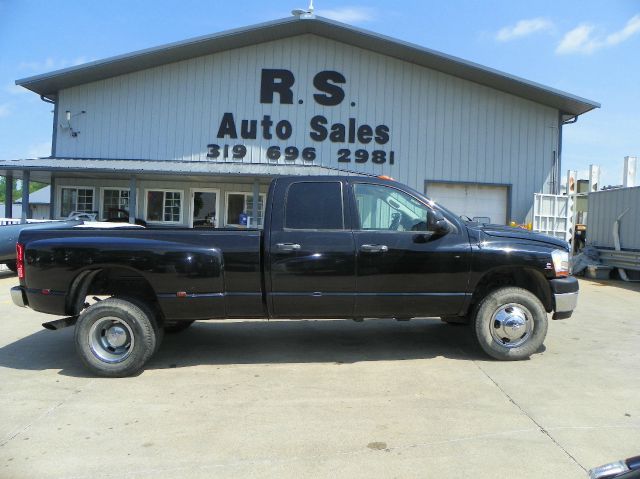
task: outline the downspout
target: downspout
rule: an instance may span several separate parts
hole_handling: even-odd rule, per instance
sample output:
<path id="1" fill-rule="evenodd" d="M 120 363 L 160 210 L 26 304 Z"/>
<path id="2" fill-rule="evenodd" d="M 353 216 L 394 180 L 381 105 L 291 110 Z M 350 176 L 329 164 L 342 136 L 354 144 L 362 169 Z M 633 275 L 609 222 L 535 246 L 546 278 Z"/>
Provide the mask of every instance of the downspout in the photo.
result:
<path id="1" fill-rule="evenodd" d="M 562 121 L 563 113 L 559 112 L 558 139 L 557 169 L 557 178 L 556 185 L 554 185 L 556 189 L 555 194 L 558 195 L 560 194 L 560 187 L 562 171 L 562 157 L 563 135 L 563 126 L 566 125 L 576 123 L 578 120 L 578 115 L 574 116 L 571 120 Z"/>
<path id="2" fill-rule="evenodd" d="M 50 157 L 55 157 L 56 155 L 57 132 L 58 122 L 58 110 L 57 95 L 55 100 L 50 99 L 40 94 L 40 99 L 45 102 L 54 105 L 51 150 Z M 50 184 L 50 196 L 49 215 L 49 219 L 53 220 L 55 218 L 56 202 L 56 189 L 54 173 L 50 172 L 51 177 Z"/>
<path id="3" fill-rule="evenodd" d="M 40 95 L 40 99 L 45 102 L 54 105 L 54 109 L 53 114 L 54 112 L 52 135 L 51 152 L 50 157 L 55 157 L 56 153 L 56 143 L 58 120 L 58 113 L 57 94 L 56 96 L 56 100 L 53 100 L 43 95 Z"/>
<path id="4" fill-rule="evenodd" d="M 559 113 L 558 132 L 557 160 L 557 170 L 556 181 L 554 186 L 556 191 L 554 191 L 555 196 L 560 194 L 560 185 L 562 176 L 562 157 L 563 127 L 562 117 L 562 113 Z"/>
<path id="5" fill-rule="evenodd" d="M 558 195 L 560 194 L 560 188 L 562 169 L 562 155 L 563 133 L 563 125 L 573 124 L 578 121 L 578 115 L 574 116 L 571 120 L 562 121 L 563 113 L 559 111 L 558 141 L 557 168 L 557 180 L 554 186 L 555 190 L 556 188 L 555 194 Z"/>

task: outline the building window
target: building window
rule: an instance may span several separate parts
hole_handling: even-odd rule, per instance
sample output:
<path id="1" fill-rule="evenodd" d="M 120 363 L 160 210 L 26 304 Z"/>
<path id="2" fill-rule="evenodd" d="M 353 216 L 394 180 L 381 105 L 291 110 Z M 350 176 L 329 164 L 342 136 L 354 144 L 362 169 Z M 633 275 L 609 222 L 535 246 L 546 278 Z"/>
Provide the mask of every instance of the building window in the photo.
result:
<path id="1" fill-rule="evenodd" d="M 101 217 L 103 220 L 117 218 L 123 218 L 128 216 L 129 208 L 129 189 L 103 188 L 102 209 L 102 213 Z"/>
<path id="2" fill-rule="evenodd" d="M 182 202 L 183 192 L 170 190 L 147 190 L 146 213 L 146 220 L 152 222 L 177 223 L 182 223 Z"/>
<path id="3" fill-rule="evenodd" d="M 233 226 L 247 226 L 247 222 L 243 222 L 243 218 L 246 216 L 250 222 L 248 226 L 255 227 L 262 227 L 263 223 L 264 206 L 266 195 L 262 194 L 259 195 L 258 212 L 257 222 L 252 218 L 253 214 L 253 193 L 248 193 L 232 192 L 226 194 L 226 225 Z"/>
<path id="4" fill-rule="evenodd" d="M 94 208 L 94 192 L 93 188 L 69 187 L 61 187 L 60 216 L 63 217 L 68 217 L 73 212 L 84 212 L 86 213 L 93 212 Z"/>

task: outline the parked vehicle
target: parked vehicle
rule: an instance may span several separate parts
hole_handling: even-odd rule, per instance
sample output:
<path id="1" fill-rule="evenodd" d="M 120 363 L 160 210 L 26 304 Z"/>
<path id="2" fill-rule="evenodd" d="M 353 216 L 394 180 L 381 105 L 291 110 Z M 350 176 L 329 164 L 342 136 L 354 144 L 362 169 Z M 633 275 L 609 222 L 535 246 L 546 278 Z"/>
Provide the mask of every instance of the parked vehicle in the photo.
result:
<path id="1" fill-rule="evenodd" d="M 74 220 L 93 221 L 97 221 L 97 217 L 98 213 L 96 212 L 88 212 L 76 211 L 72 211 L 67 217 L 68 220 Z"/>
<path id="2" fill-rule="evenodd" d="M 11 271 L 16 272 L 16 245 L 20 232 L 26 229 L 48 230 L 53 229 L 62 229 L 71 227 L 84 223 L 80 220 L 68 220 L 66 221 L 53 221 L 7 225 L 0 226 L 0 264 L 5 264 Z"/>
<path id="3" fill-rule="evenodd" d="M 640 479 L 640 456 L 635 456 L 624 460 L 618 461 L 610 463 L 594 468 L 589 471 L 589 475 L 590 479 Z"/>
<path id="4" fill-rule="evenodd" d="M 440 317 L 447 322 L 470 322 L 480 346 L 492 357 L 503 360 L 525 359 L 541 348 L 547 332 L 549 312 L 556 320 L 570 317 L 578 299 L 578 282 L 569 275 L 568 244 L 560 239 L 512 228 L 467 222 L 412 189 L 381 177 L 279 177 L 270 184 L 263 229 L 173 230 L 93 230 L 23 231 L 17 248 L 20 285 L 11 291 L 14 304 L 68 318 L 44 324 L 52 329 L 75 324 L 75 344 L 81 360 L 94 373 L 106 376 L 126 376 L 139 372 L 157 348 L 165 330 L 185 329 L 195 320 L 234 318 L 389 318 Z M 108 298 L 88 306 L 87 297 Z"/>
<path id="5" fill-rule="evenodd" d="M 110 209 L 108 212 L 108 217 L 105 222 L 124 223 L 129 223 L 129 211 L 122 209 Z M 135 224 L 141 226 L 147 226 L 147 223 L 143 219 L 135 218 Z"/>

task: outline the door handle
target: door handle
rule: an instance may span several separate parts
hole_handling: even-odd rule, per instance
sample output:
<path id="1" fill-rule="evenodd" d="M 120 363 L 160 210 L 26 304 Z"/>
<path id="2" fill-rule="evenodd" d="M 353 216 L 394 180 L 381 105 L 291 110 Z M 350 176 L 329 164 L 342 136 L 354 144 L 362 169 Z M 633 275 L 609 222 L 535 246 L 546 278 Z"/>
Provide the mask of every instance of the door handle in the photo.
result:
<path id="1" fill-rule="evenodd" d="M 388 246 L 386 245 L 372 244 L 363 244 L 360 248 L 361 252 L 372 253 L 384 253 L 388 251 Z"/>
<path id="2" fill-rule="evenodd" d="M 284 252 L 291 252 L 295 251 L 300 250 L 301 247 L 300 244 L 294 243 L 277 243 L 275 248 L 279 251 Z"/>

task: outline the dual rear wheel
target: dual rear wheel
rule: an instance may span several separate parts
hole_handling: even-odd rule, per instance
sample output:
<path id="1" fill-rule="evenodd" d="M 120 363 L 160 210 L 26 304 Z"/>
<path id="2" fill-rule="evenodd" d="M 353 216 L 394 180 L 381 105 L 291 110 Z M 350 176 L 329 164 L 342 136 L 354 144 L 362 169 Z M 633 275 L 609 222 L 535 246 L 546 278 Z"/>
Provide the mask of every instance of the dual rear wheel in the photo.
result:
<path id="1" fill-rule="evenodd" d="M 158 313 L 150 306 L 134 299 L 112 297 L 93 304 L 80 315 L 76 323 L 74 336 L 77 351 L 84 365 L 95 374 L 108 377 L 124 377 L 133 375 L 141 371 L 143 367 L 160 346 L 165 332 L 172 333 L 181 331 L 189 327 L 194 321 L 161 323 Z"/>

